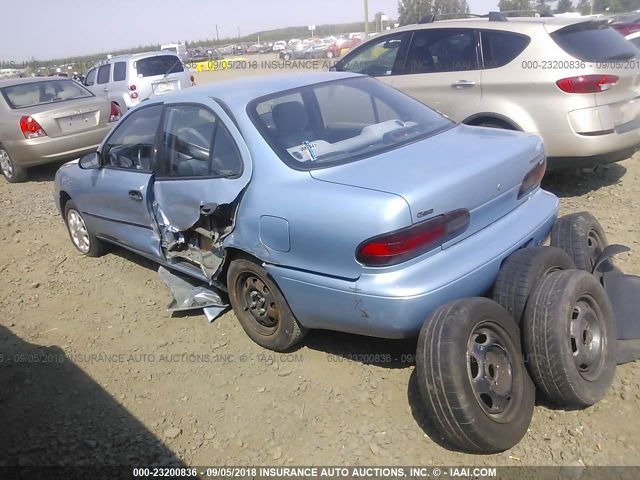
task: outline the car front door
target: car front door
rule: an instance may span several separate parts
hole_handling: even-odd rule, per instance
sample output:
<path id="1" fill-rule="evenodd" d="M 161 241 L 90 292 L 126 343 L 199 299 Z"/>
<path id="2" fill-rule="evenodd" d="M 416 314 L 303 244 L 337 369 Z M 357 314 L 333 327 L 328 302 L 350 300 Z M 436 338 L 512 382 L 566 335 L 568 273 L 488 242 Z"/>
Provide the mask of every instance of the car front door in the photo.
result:
<path id="1" fill-rule="evenodd" d="M 478 50 L 478 33 L 475 29 L 453 28 L 434 28 L 414 31 L 402 71 L 392 77 L 390 83 L 396 88 L 457 121 L 461 121 L 471 115 L 477 113 L 481 98 L 481 74 Z"/>
<path id="2" fill-rule="evenodd" d="M 411 32 L 405 32 L 386 35 L 366 43 L 351 52 L 335 66 L 338 71 L 344 71 L 372 76 L 385 83 L 392 84 L 395 77 L 403 68 L 403 59 L 409 42 L 411 37 Z"/>
<path id="3" fill-rule="evenodd" d="M 194 235 L 195 228 L 205 225 L 205 229 L 223 231 L 232 225 L 239 197 L 251 178 L 252 167 L 248 150 L 237 128 L 221 107 L 214 100 L 206 100 L 201 103 L 175 103 L 166 105 L 161 130 L 154 186 L 154 214 L 160 228 L 163 248 L 171 250 L 175 245 Z M 210 238 L 216 242 L 217 236 L 212 234 Z"/>
<path id="4" fill-rule="evenodd" d="M 124 118 L 107 139 L 100 152 L 101 168 L 90 171 L 89 186 L 75 199 L 87 222 L 87 227 L 99 236 L 120 244 L 143 255 L 156 259 L 163 259 L 159 244 L 159 238 L 152 215 L 152 201 L 153 167 L 157 151 L 156 142 L 162 111 L 162 103 L 141 107 Z"/>

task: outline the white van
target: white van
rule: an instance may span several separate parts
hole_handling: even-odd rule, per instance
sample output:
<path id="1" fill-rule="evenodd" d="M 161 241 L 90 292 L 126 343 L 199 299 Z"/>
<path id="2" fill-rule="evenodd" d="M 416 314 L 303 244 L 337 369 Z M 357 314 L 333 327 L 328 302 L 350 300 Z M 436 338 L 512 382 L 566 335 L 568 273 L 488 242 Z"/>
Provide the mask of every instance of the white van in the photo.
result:
<path id="1" fill-rule="evenodd" d="M 119 106 L 123 113 L 143 101 L 158 95 L 188 88 L 194 85 L 194 77 L 185 70 L 181 60 L 177 55 L 167 52 L 151 52 L 113 57 L 103 64 L 90 69 L 86 74 L 83 84 L 96 95 L 105 96 Z"/>

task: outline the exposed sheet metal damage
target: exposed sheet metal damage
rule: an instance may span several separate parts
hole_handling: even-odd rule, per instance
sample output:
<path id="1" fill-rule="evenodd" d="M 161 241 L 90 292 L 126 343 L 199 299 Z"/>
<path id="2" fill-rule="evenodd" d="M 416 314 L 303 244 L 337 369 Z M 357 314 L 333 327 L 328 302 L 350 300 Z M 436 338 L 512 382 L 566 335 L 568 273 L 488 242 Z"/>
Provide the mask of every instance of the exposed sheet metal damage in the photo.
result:
<path id="1" fill-rule="evenodd" d="M 161 278 L 171 291 L 172 301 L 167 307 L 169 311 L 174 312 L 203 308 L 210 323 L 230 306 L 224 299 L 226 295 L 222 286 L 217 280 L 218 273 L 225 260 L 225 251 L 222 246 L 222 240 L 233 231 L 237 203 L 229 204 L 200 204 L 197 219 L 188 229 L 181 229 L 171 222 L 166 213 L 158 202 L 153 202 L 153 212 L 158 226 L 162 249 L 168 261 L 185 261 L 199 268 L 209 280 L 209 285 L 201 284 L 195 280 L 185 278 L 162 267 L 158 271 Z M 184 207 L 184 215 L 193 217 L 193 207 Z M 171 210 L 173 214 L 179 214 L 181 210 L 174 205 Z"/>

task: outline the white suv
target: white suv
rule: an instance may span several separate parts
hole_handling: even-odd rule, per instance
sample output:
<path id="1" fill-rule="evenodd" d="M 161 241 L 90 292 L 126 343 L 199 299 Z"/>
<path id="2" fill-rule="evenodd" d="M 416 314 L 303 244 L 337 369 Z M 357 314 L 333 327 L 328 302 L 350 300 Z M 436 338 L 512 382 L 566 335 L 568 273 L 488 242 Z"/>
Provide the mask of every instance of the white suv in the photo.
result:
<path id="1" fill-rule="evenodd" d="M 194 77 L 187 72 L 178 56 L 167 52 L 152 52 L 112 57 L 107 62 L 88 71 L 83 84 L 96 95 L 105 96 L 110 100 L 118 105 L 123 112 L 145 100 L 154 96 L 187 88 L 194 86 Z"/>
<path id="2" fill-rule="evenodd" d="M 376 77 L 454 119 L 468 124 L 519 130 L 542 135 L 549 157 L 549 169 L 585 167 L 628 158 L 640 141 L 640 51 L 602 20 L 590 18 L 507 18 L 500 14 L 491 13 L 485 18 L 447 20 L 406 26 L 375 37 L 355 49 L 336 64 L 336 70 L 362 73 Z"/>

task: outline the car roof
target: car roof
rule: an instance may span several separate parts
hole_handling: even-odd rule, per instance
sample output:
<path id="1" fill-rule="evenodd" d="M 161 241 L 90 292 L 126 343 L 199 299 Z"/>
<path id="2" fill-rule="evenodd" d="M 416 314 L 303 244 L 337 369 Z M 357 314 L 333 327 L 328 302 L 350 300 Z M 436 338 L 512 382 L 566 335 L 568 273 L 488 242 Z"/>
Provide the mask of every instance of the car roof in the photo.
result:
<path id="1" fill-rule="evenodd" d="M 201 95 L 213 98 L 217 98 L 234 107 L 243 109 L 254 99 L 276 93 L 324 82 L 348 78 L 366 77 L 363 75 L 346 72 L 318 72 L 316 73 L 305 73 L 259 76 L 208 84 L 182 90 L 178 92 L 164 95 L 159 100 L 170 101 L 184 97 L 196 95 Z"/>
<path id="2" fill-rule="evenodd" d="M 46 77 L 31 77 L 8 79 L 0 80 L 0 88 L 16 85 L 40 82 L 51 81 L 74 81 L 68 77 L 52 76 L 48 76 Z"/>
<path id="3" fill-rule="evenodd" d="M 137 59 L 164 55 L 170 55 L 177 56 L 175 51 L 169 50 L 160 50 L 162 51 L 145 52 L 141 53 L 129 54 L 114 56 L 104 62 L 109 63 L 116 61 L 130 60 L 139 60 Z"/>
<path id="4" fill-rule="evenodd" d="M 488 18 L 481 18 L 473 17 L 470 18 L 439 20 L 429 23 L 407 25 L 385 33 L 408 31 L 436 28 L 453 28 L 458 27 L 488 29 L 486 28 L 524 33 L 544 26 L 549 33 L 557 30 L 566 26 L 592 21 L 603 21 L 606 19 L 593 17 L 508 17 L 506 21 L 495 21 Z"/>

